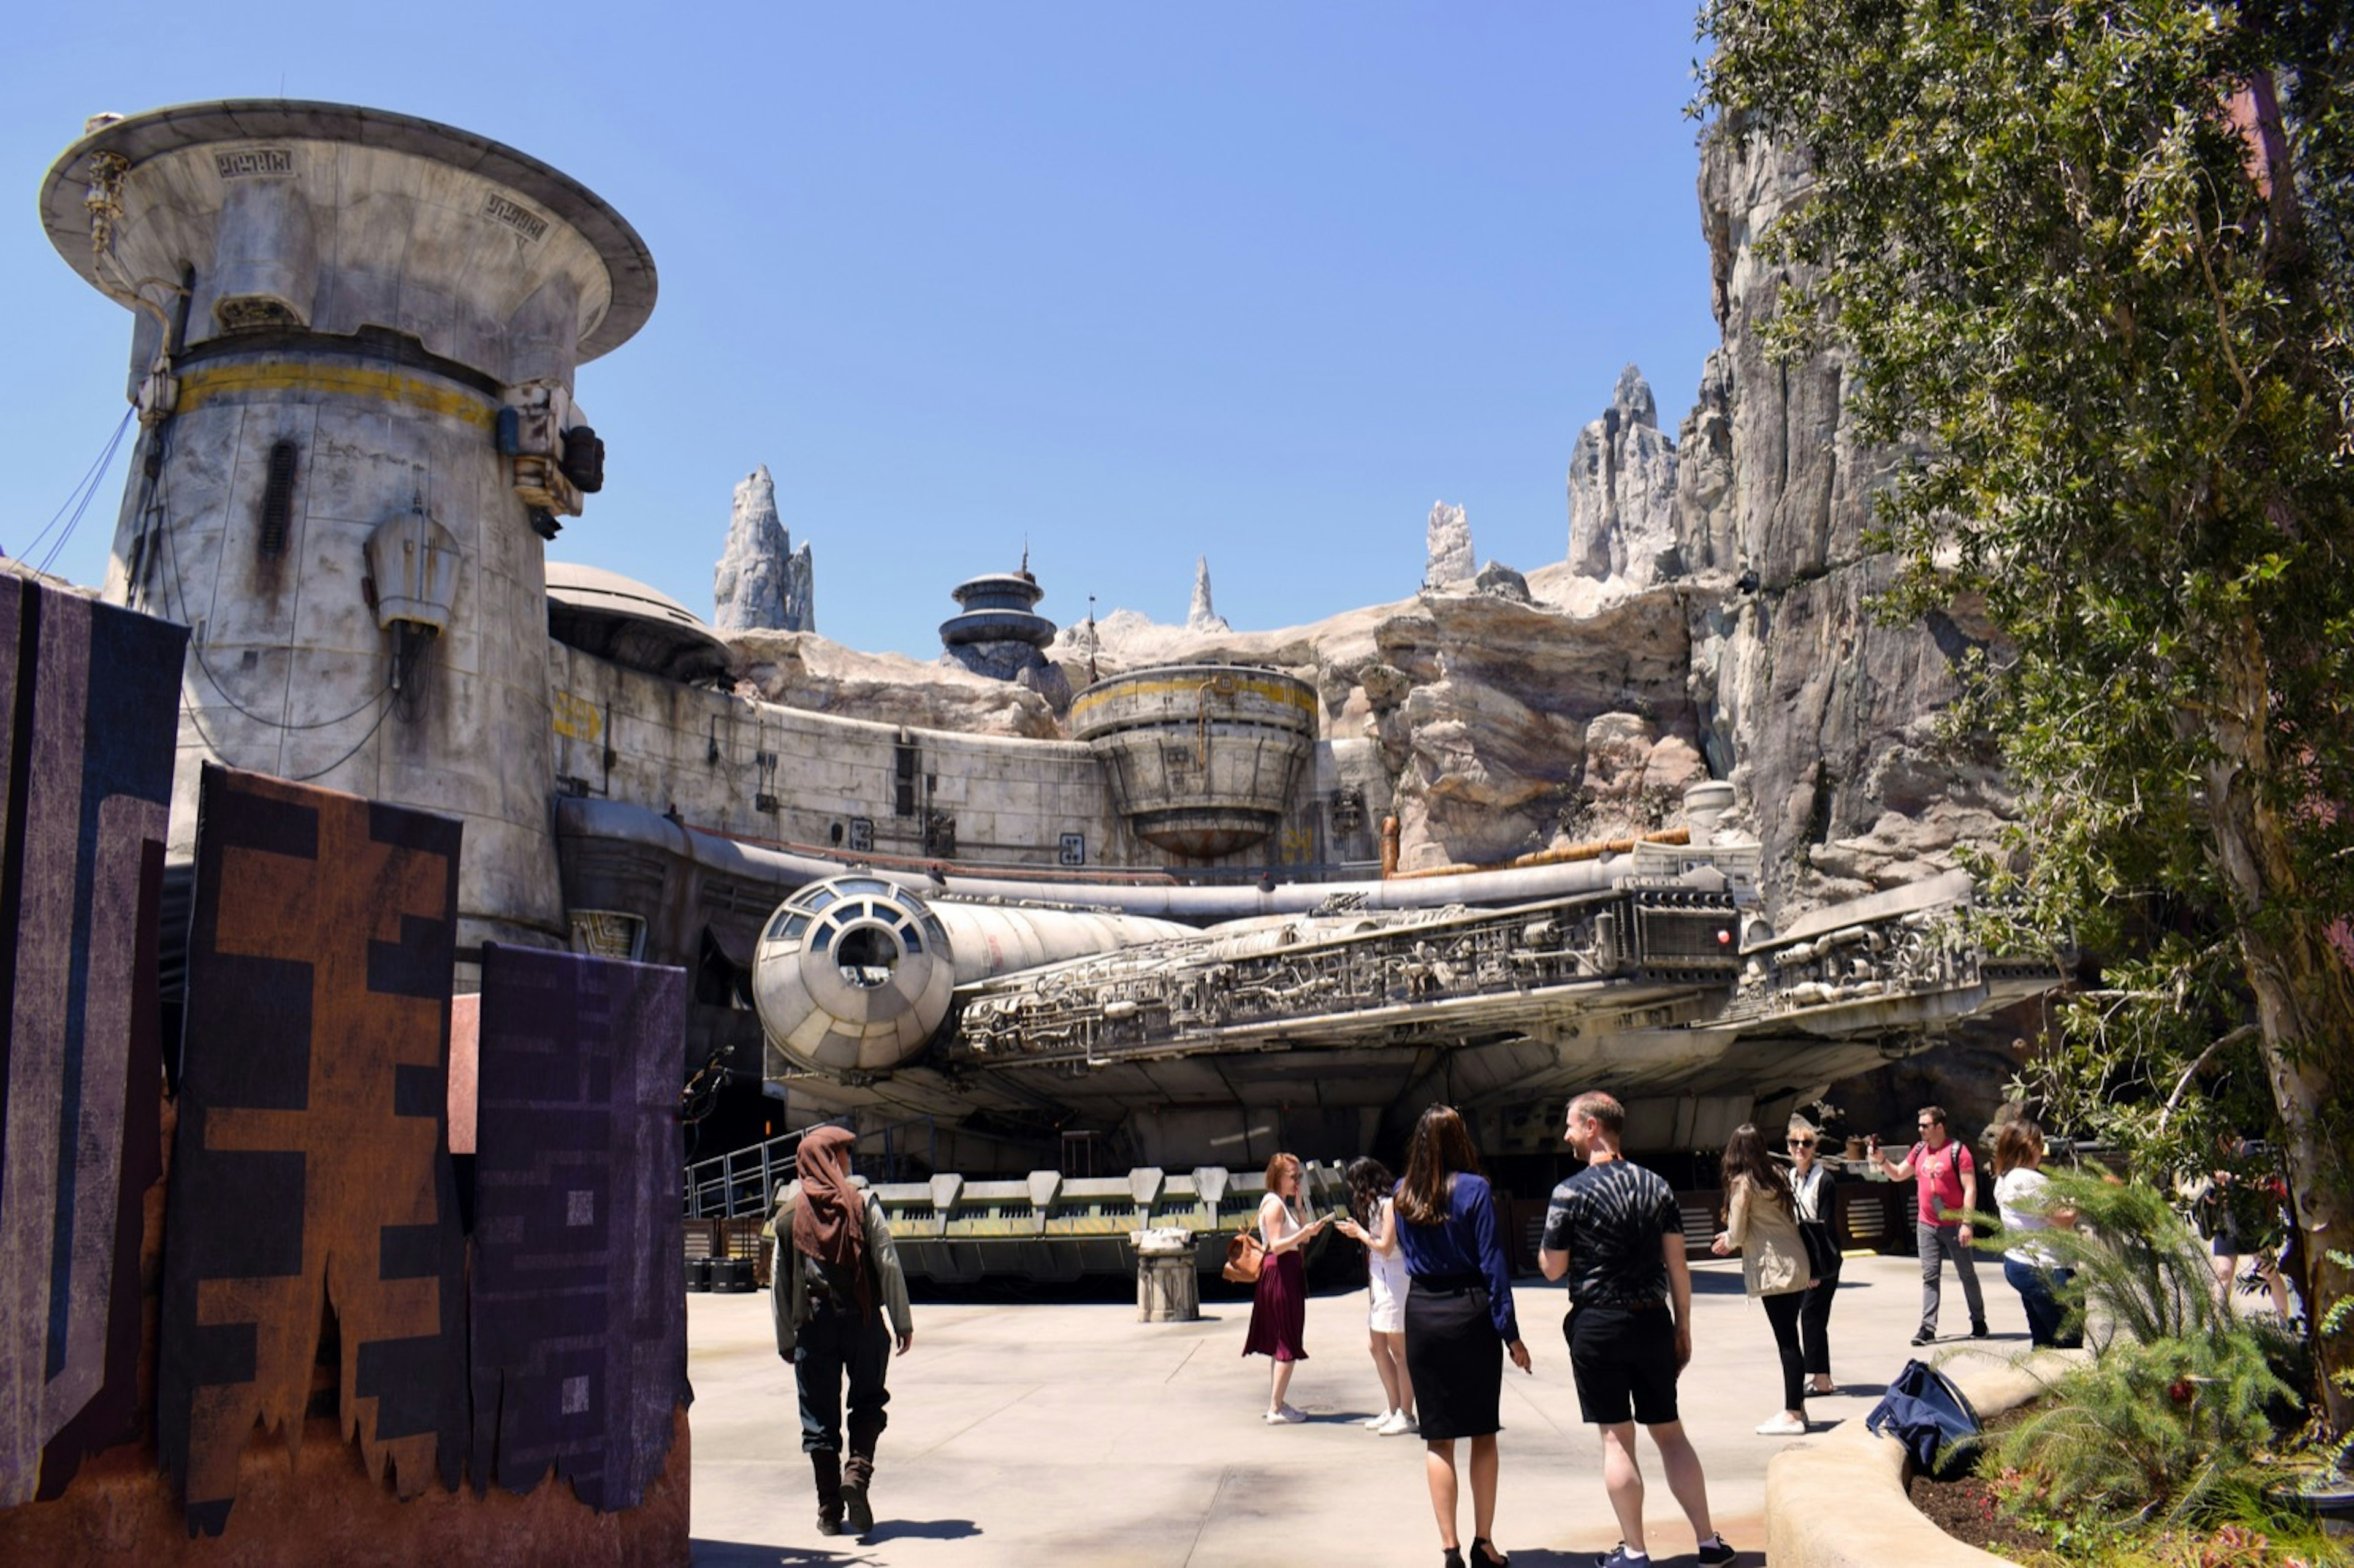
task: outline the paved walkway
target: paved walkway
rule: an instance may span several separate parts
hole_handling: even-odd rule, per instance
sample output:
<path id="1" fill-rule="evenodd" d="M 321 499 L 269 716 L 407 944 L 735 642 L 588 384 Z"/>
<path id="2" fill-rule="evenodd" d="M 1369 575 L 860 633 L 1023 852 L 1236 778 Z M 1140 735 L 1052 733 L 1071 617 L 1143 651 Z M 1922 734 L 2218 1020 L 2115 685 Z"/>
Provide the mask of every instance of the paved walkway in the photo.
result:
<path id="1" fill-rule="evenodd" d="M 1310 1298 L 1304 1362 L 1289 1395 L 1310 1421 L 1285 1428 L 1263 1425 L 1267 1362 L 1240 1358 L 1248 1303 L 1211 1301 L 1196 1324 L 1140 1325 L 1132 1304 L 917 1305 L 917 1344 L 892 1366 L 892 1424 L 881 1445 L 875 1494 L 878 1528 L 866 1542 L 817 1535 L 808 1464 L 800 1452 L 790 1370 L 775 1356 L 765 1296 L 689 1295 L 695 1563 L 706 1568 L 841 1563 L 891 1565 L 1097 1564 L 1162 1568 L 1281 1564 L 1438 1563 L 1418 1440 L 1376 1437 L 1356 1425 L 1381 1399 L 1363 1338 L 1364 1295 L 1360 1291 Z M 1506 1372 L 1497 1544 L 1522 1568 L 1584 1567 L 1618 1538 L 1599 1479 L 1597 1438 L 1579 1419 L 1559 1326 L 1565 1305 L 1560 1287 L 1527 1281 L 1515 1293 L 1535 1375 Z M 1763 1311 L 1742 1297 L 1737 1260 L 1695 1265 L 1695 1357 L 1681 1385 L 1685 1419 L 1706 1467 L 1714 1518 L 1748 1568 L 1762 1564 L 1764 1475 L 1769 1457 L 1795 1439 L 1757 1437 L 1751 1429 L 1779 1407 L 1778 1368 Z M 1846 1392 L 1810 1402 L 1817 1430 L 1863 1415 L 1907 1356 L 1918 1309 L 1918 1265 L 1907 1257 L 1850 1259 L 1832 1319 L 1833 1366 Z M 1694 1562 L 1693 1542 L 1644 1443 L 1653 1559 L 1668 1568 Z M 1997 1351 L 2026 1350 L 2025 1322 L 2015 1294 L 1981 1264 Z M 1945 1327 L 1961 1332 L 1966 1316 L 1948 1271 Z"/>

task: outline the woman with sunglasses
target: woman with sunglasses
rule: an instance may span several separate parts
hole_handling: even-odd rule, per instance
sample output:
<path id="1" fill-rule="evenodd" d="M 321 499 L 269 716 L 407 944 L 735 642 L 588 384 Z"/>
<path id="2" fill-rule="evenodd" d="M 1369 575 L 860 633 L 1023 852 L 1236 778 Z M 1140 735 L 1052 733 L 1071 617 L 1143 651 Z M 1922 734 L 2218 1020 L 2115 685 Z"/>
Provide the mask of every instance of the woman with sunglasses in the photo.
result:
<path id="1" fill-rule="evenodd" d="M 1801 1304 L 1798 1322 L 1804 1367 L 1808 1376 L 1806 1393 L 1827 1395 L 1839 1392 L 1829 1368 L 1827 1329 L 1843 1261 L 1832 1224 L 1836 1212 L 1831 1171 L 1817 1159 L 1818 1129 L 1802 1118 L 1793 1116 L 1787 1130 L 1787 1145 L 1792 1166 L 1790 1180 L 1799 1228 L 1816 1279 Z"/>

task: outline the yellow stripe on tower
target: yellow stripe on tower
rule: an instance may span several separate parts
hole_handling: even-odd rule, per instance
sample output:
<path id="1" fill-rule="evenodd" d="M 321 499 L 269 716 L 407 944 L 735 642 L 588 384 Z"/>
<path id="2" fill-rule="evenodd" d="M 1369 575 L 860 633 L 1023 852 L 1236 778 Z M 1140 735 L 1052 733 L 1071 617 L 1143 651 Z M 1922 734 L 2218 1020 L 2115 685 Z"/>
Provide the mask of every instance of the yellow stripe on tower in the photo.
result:
<path id="1" fill-rule="evenodd" d="M 281 362 L 199 366 L 181 374 L 175 413 L 186 414 L 216 397 L 231 395 L 294 392 L 371 397 L 400 404 L 490 429 L 495 420 L 495 409 L 482 395 L 389 371 L 357 366 Z"/>

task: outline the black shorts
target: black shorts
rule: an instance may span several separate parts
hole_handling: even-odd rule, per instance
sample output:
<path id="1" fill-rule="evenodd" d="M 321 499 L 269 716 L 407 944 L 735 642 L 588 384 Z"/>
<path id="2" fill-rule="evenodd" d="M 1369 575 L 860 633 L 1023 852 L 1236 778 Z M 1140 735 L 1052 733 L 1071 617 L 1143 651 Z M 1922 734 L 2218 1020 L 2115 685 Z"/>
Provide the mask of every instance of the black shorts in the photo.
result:
<path id="1" fill-rule="evenodd" d="M 1672 1315 L 1665 1305 L 1631 1308 L 1592 1306 L 1575 1308 L 1564 1323 L 1583 1420 L 1593 1425 L 1618 1425 L 1631 1420 L 1651 1426 L 1679 1421 L 1676 1387 L 1679 1374 Z"/>

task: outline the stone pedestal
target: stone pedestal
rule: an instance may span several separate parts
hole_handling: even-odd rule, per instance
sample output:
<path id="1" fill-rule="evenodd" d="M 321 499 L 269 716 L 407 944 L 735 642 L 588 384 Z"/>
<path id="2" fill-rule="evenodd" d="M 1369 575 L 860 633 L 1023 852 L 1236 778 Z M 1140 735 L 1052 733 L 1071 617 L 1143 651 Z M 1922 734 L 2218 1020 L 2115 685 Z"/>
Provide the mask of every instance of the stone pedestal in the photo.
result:
<path id="1" fill-rule="evenodd" d="M 1190 1233 L 1181 1230 L 1159 1230 L 1130 1233 L 1131 1243 L 1137 1256 L 1139 1319 L 1141 1322 L 1194 1321 L 1200 1318 L 1199 1280 L 1194 1260 L 1194 1241 Z"/>

